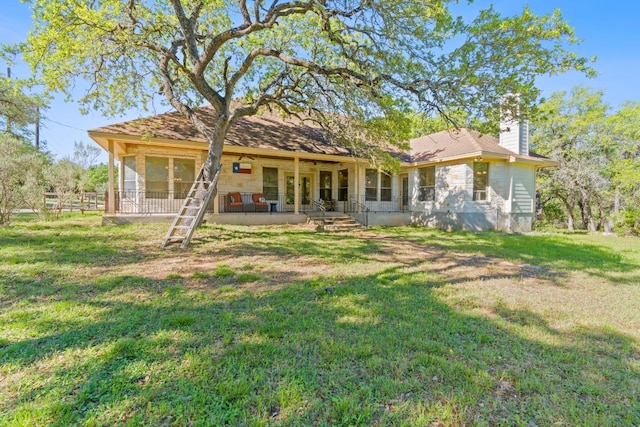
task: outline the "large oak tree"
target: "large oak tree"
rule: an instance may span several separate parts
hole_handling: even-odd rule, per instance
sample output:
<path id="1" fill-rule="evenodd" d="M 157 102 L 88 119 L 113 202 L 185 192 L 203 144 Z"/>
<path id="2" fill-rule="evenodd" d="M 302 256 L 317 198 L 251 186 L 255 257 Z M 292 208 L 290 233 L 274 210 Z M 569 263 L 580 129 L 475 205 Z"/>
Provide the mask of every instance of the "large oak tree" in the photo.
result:
<path id="1" fill-rule="evenodd" d="M 110 115 L 146 104 L 159 92 L 173 108 L 186 115 L 210 143 L 205 175 L 210 178 L 220 162 L 224 138 L 228 129 L 238 117 L 256 114 L 264 107 L 277 107 L 287 113 L 304 113 L 331 131 L 335 142 L 362 148 L 383 140 L 393 142 L 403 136 L 397 119 L 405 108 L 454 118 L 461 109 L 471 116 L 495 117 L 500 97 L 506 93 L 520 93 L 521 113 L 536 102 L 535 77 L 574 69 L 589 72 L 588 60 L 566 50 L 577 41 L 571 28 L 562 20 L 559 11 L 547 16 L 536 16 L 527 8 L 519 16 L 503 17 L 492 9 L 479 11 L 474 19 L 458 18 L 452 10 L 464 13 L 477 8 L 454 1 L 408 0 L 293 0 L 287 1 L 155 0 L 31 0 L 34 23 L 27 41 L 19 49 L 38 75 L 52 89 L 68 93 L 76 82 L 87 81 L 87 89 L 80 102 L 84 109 L 94 108 Z M 214 126 L 207 126 L 193 111 L 204 102 L 213 105 Z"/>

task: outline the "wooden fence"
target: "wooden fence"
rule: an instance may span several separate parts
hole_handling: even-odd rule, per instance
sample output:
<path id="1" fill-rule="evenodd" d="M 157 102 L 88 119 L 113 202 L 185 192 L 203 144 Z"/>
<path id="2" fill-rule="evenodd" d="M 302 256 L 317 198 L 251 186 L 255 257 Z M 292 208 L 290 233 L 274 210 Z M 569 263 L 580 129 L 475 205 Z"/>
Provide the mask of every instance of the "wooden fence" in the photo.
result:
<path id="1" fill-rule="evenodd" d="M 44 195 L 44 201 L 45 205 L 48 209 L 62 211 L 78 211 L 82 212 L 87 211 L 94 211 L 105 210 L 106 203 L 105 202 L 106 198 L 104 193 L 83 193 L 61 194 L 53 192 L 46 192 Z"/>

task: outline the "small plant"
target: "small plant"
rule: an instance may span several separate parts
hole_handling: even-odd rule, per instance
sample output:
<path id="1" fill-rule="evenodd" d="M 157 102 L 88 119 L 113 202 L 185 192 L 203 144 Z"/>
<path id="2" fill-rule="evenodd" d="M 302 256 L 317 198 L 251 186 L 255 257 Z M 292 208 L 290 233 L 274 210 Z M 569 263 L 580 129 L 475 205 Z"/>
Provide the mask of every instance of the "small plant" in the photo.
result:
<path id="1" fill-rule="evenodd" d="M 167 317 L 166 322 L 170 325 L 174 327 L 182 327 L 189 326 L 197 322 L 198 318 L 194 315 L 189 313 L 179 313 Z"/>
<path id="2" fill-rule="evenodd" d="M 194 272 L 191 277 L 195 279 L 206 279 L 210 278 L 210 274 L 209 273 L 201 272 Z"/>
<path id="3" fill-rule="evenodd" d="M 253 273 L 241 273 L 236 276 L 237 281 L 241 283 L 255 282 L 261 279 L 261 276 L 257 274 Z"/>
<path id="4" fill-rule="evenodd" d="M 214 273 L 215 276 L 221 278 L 233 276 L 236 273 L 233 269 L 228 266 L 224 264 L 221 264 L 216 267 L 216 269 Z"/>

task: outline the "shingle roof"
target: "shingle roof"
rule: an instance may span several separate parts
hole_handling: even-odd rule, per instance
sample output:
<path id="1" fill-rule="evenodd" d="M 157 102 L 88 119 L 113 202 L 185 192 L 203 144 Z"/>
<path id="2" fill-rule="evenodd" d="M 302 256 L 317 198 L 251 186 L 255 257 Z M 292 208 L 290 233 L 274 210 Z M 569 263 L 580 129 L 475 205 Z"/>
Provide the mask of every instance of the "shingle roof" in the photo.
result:
<path id="1" fill-rule="evenodd" d="M 474 131 L 463 128 L 443 131 L 413 139 L 409 141 L 410 148 L 409 155 L 410 161 L 415 162 L 427 162 L 436 160 L 440 158 L 447 158 L 463 156 L 467 154 L 475 153 L 483 151 L 497 154 L 510 155 L 516 154 L 509 150 L 500 146 L 497 138 Z"/>
<path id="2" fill-rule="evenodd" d="M 475 155 L 492 155 L 500 157 L 514 157 L 519 159 L 536 160 L 549 160 L 544 157 L 531 152 L 526 155 L 520 155 L 500 145 L 499 139 L 487 134 L 482 134 L 477 131 L 462 128 L 442 131 L 432 134 L 409 140 L 410 150 L 402 160 L 409 162 L 416 163 L 430 162 Z"/>
<path id="3" fill-rule="evenodd" d="M 317 127 L 313 127 L 294 119 L 285 119 L 274 113 L 267 112 L 263 114 L 244 117 L 237 120 L 228 131 L 225 141 L 226 145 L 319 154 L 338 155 L 345 156 L 350 154 L 349 150 L 340 146 L 332 145 L 326 137 L 324 131 Z M 186 140 L 198 142 L 208 142 L 183 114 L 176 112 L 172 112 L 144 118 L 110 125 L 90 130 L 90 133 L 122 134 L 126 135 L 176 140 Z M 196 114 L 207 124 L 213 126 L 213 114 L 210 106 L 196 108 Z"/>
<path id="4" fill-rule="evenodd" d="M 352 155 L 347 148 L 331 144 L 324 131 L 295 119 L 285 119 L 271 111 L 264 114 L 244 117 L 236 121 L 228 131 L 225 142 L 226 145 L 293 152 L 347 156 Z M 523 159 L 545 159 L 532 153 L 528 156 L 521 156 L 499 145 L 498 138 L 463 128 L 439 132 L 409 140 L 410 152 L 402 152 L 395 149 L 390 151 L 392 155 L 405 162 L 416 163 L 426 163 L 448 159 L 475 155 L 479 153 L 492 154 L 502 157 L 514 156 Z M 90 130 L 89 133 L 101 133 L 155 138 L 182 141 L 207 142 L 185 116 L 177 112 L 173 112 L 110 125 Z M 213 125 L 213 115 L 211 106 L 197 107 L 196 112 L 205 123 Z"/>

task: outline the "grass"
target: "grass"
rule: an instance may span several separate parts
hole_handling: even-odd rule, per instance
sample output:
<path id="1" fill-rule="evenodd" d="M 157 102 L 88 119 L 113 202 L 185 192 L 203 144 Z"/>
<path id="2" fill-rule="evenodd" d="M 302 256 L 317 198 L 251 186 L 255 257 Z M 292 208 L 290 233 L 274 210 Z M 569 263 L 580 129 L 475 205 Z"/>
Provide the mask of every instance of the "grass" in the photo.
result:
<path id="1" fill-rule="evenodd" d="M 199 229 L 190 249 L 158 249 L 166 225 L 100 226 L 100 216 L 84 214 L 47 224 L 19 216 L 11 227 L 0 229 L 0 425 L 408 425 L 640 425 L 640 239 L 567 234 L 506 235 L 494 233 L 448 233 L 418 228 L 379 228 L 348 235 L 320 233 L 299 226 L 251 227 L 209 225 Z"/>

